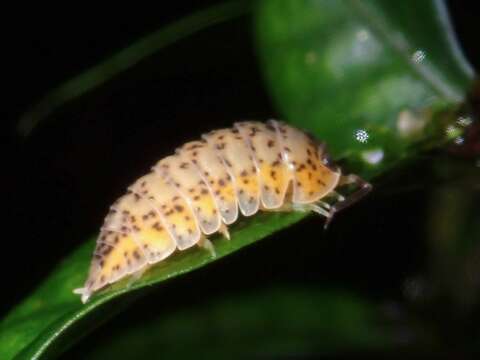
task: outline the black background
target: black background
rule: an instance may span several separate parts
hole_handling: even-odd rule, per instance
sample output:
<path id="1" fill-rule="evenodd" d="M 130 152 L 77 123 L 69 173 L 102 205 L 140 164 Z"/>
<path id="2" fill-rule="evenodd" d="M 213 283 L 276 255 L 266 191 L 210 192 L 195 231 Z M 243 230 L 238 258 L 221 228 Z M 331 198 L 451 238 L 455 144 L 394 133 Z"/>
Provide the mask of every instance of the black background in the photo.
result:
<path id="1" fill-rule="evenodd" d="M 47 91 L 145 35 L 185 15 L 220 1 L 184 1 L 160 2 L 159 9 L 117 5 L 107 11 L 71 5 L 67 8 L 38 9 L 28 8 L 4 10 L 2 53 L 3 67 L 2 144 L 6 146 L 2 167 L 4 216 L 2 221 L 4 250 L 1 265 L 3 284 L 1 308 L 2 314 L 31 291 L 54 267 L 58 261 L 97 231 L 109 206 L 135 178 L 146 172 L 153 163 L 179 145 L 214 127 L 227 126 L 237 119 L 253 117 L 263 119 L 276 115 L 263 86 L 248 32 L 248 19 L 244 18 L 222 26 L 222 31 L 209 30 L 168 48 L 129 73 L 56 114 L 49 122 L 41 126 L 26 140 L 16 135 L 15 124 L 21 114 Z M 348 210 L 334 222 L 326 241 L 298 245 L 298 258 L 286 270 L 283 265 L 292 252 L 276 245 L 300 234 L 322 234 L 322 221 L 312 218 L 284 232 L 274 239 L 268 239 L 193 275 L 193 279 L 212 279 L 215 283 L 228 276 L 231 288 L 259 286 L 277 280 L 342 284 L 373 296 L 395 296 L 403 279 L 423 266 L 425 251 L 419 243 L 422 235 L 407 236 L 407 229 L 415 228 L 425 208 L 411 208 L 412 201 L 419 203 L 424 191 L 395 197 L 373 196 L 359 204 L 355 214 Z M 480 60 L 478 42 L 478 15 L 472 1 L 449 1 L 455 28 L 468 58 L 478 70 Z M 346 236 L 356 229 L 357 236 Z M 368 240 L 362 236 L 366 231 L 370 234 Z M 388 234 L 384 229 L 397 229 Z M 402 217 L 402 227 L 396 226 Z"/>

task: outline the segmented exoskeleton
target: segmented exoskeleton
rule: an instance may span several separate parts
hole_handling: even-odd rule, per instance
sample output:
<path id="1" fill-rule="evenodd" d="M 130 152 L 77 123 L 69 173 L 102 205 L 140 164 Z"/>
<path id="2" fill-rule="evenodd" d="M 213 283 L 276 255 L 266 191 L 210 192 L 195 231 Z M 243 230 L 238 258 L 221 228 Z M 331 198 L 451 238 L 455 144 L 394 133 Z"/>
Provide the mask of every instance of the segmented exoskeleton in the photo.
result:
<path id="1" fill-rule="evenodd" d="M 152 169 L 150 173 L 140 178 L 112 205 L 101 229 L 94 253 L 88 278 L 83 288 L 74 290 L 85 303 L 92 293 L 128 275 L 141 273 L 147 266 L 163 260 L 177 249 L 181 251 L 196 245 L 209 249 L 214 255 L 214 248 L 206 236 L 220 231 L 229 240 L 227 226 L 236 221 L 240 213 L 245 216 L 251 216 L 260 211 L 313 211 L 327 217 L 327 224 L 336 211 L 359 199 L 371 189 L 371 185 L 354 175 L 343 176 L 339 168 L 332 165 L 324 146 L 306 133 L 279 121 L 271 120 L 266 123 L 250 121 L 236 123 L 231 129 L 215 130 L 203 135 L 201 140 L 189 142 L 176 150 L 175 154 L 162 159 Z M 352 183 L 360 186 L 348 199 L 334 191 L 338 186 Z M 324 201 L 326 197 L 333 199 L 332 205 Z"/>

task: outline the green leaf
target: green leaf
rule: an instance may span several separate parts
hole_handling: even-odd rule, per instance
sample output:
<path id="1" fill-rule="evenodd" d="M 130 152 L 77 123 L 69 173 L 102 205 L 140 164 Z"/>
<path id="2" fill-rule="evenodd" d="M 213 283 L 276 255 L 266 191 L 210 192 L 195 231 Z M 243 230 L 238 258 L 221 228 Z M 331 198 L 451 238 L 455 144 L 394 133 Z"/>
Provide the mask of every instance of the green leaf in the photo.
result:
<path id="1" fill-rule="evenodd" d="M 163 358 L 202 358 L 217 359 L 234 358 L 283 357 L 296 354 L 313 355 L 341 352 L 380 351 L 395 343 L 395 334 L 379 315 L 378 306 L 353 294 L 336 290 L 322 290 L 296 287 L 260 289 L 254 293 L 211 299 L 172 310 L 160 311 L 152 316 L 151 312 L 142 314 L 126 324 L 122 323 L 93 346 L 86 349 L 83 357 L 91 359 L 149 358 L 153 349 L 158 349 Z"/>
<path id="2" fill-rule="evenodd" d="M 43 356 L 52 356 L 57 355 L 84 335 L 118 312 L 132 300 L 149 290 L 150 286 L 191 271 L 221 258 L 298 221 L 306 215 L 301 213 L 279 214 L 268 214 L 262 213 L 251 219 L 241 221 L 232 228 L 230 241 L 213 239 L 217 254 L 216 258 L 212 258 L 208 252 L 197 249 L 191 249 L 172 256 L 151 269 L 129 287 L 128 280 L 122 281 L 94 297 L 84 306 L 78 296 L 72 293 L 73 289 L 82 285 L 86 277 L 89 263 L 94 246 L 94 239 L 88 242 L 60 264 L 46 281 L 28 298 L 11 312 L 0 324 L 0 358 L 37 359 Z M 131 295 L 119 301 L 111 301 L 127 293 Z"/>
<path id="3" fill-rule="evenodd" d="M 444 131 L 442 122 L 436 122 L 443 113 L 450 114 L 463 99 L 471 80 L 472 72 L 463 59 L 454 40 L 442 2 L 436 1 L 413 2 L 361 1 L 267 0 L 260 2 L 256 18 L 259 51 L 270 90 L 278 107 L 290 122 L 308 129 L 328 143 L 336 157 L 344 157 L 358 167 L 360 175 L 369 176 L 386 171 L 400 160 L 414 156 L 420 148 L 411 149 L 411 145 L 431 140 L 438 145 L 436 136 Z M 83 283 L 94 244 L 91 240 L 60 264 L 54 273 L 29 297 L 12 311 L 0 324 L 0 359 L 35 359 L 45 356 L 56 356 L 126 306 L 138 296 L 146 293 L 152 285 L 191 271 L 215 260 L 200 250 L 194 249 L 178 254 L 157 265 L 129 288 L 124 280 L 94 297 L 84 306 L 71 291 Z M 215 240 L 218 259 L 302 219 L 304 214 L 260 214 L 251 219 L 245 219 L 233 227 L 231 242 Z M 104 72 L 105 68 L 99 72 L 90 72 L 56 91 L 32 113 L 32 117 L 24 123 L 28 129 L 67 101 L 80 95 L 116 75 L 118 70 Z M 138 58 L 131 58 L 122 69 L 135 64 Z M 354 138 L 367 135 L 368 139 L 362 143 Z M 168 43 L 162 34 L 159 48 Z M 120 58 L 114 55 L 112 65 Z M 170 38 L 173 42 L 184 35 Z M 212 23 L 208 21 L 199 28 Z"/>
<path id="4" fill-rule="evenodd" d="M 326 142 L 335 157 L 346 157 L 362 173 L 379 174 L 407 155 L 407 150 L 412 144 L 432 137 L 432 129 L 443 131 L 434 114 L 440 110 L 452 110 L 463 101 L 473 78 L 473 71 L 464 58 L 455 39 L 443 1 L 429 0 L 424 1 L 352 0 L 267 0 L 259 2 L 257 12 L 257 43 L 264 73 L 275 104 L 288 121 L 308 129 Z"/>

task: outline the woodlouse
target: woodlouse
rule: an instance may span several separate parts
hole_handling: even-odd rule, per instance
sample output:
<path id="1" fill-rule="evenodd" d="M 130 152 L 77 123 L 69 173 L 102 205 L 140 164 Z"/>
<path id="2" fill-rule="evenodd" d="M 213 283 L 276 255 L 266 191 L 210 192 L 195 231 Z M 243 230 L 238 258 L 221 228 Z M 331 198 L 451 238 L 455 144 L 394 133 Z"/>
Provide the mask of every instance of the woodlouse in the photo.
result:
<path id="1" fill-rule="evenodd" d="M 220 231 L 229 240 L 227 225 L 234 223 L 240 214 L 250 217 L 259 211 L 312 211 L 327 217 L 327 225 L 335 212 L 357 200 L 371 190 L 371 185 L 355 175 L 343 176 L 339 168 L 332 165 L 323 145 L 302 131 L 278 121 L 271 120 L 266 123 L 250 121 L 235 123 L 233 128 L 217 130 L 203 135 L 201 140 L 189 142 L 177 149 L 174 155 L 168 156 L 157 163 L 149 174 L 142 177 L 129 187 L 127 193 L 114 203 L 105 219 L 98 238 L 87 281 L 83 288 L 74 290 L 75 294 L 80 294 L 82 302 L 86 302 L 92 293 L 128 275 L 142 273 L 148 265 L 156 263 L 171 255 L 176 249 L 184 250 L 198 244 L 214 253 L 214 248 L 206 236 Z M 358 189 L 347 198 L 337 193 L 335 187 L 347 184 L 359 185 Z M 321 199 L 330 195 L 334 200 L 333 206 Z"/>

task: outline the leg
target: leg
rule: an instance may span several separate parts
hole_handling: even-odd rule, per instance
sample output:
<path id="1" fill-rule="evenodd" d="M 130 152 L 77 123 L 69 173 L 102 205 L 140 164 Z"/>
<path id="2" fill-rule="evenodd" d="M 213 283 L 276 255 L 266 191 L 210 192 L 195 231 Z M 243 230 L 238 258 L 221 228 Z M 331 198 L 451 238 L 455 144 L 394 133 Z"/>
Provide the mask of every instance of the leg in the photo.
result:
<path id="1" fill-rule="evenodd" d="M 220 228 L 219 227 L 219 232 L 228 240 L 230 240 L 230 236 L 229 231 L 227 226 L 222 222 Z"/>
<path id="2" fill-rule="evenodd" d="M 337 212 L 349 206 L 358 201 L 370 192 L 372 188 L 371 184 L 365 181 L 356 175 L 350 174 L 352 175 L 342 176 L 339 182 L 339 186 L 354 184 L 360 187 L 346 198 L 336 193 L 338 197 L 338 201 L 331 207 L 329 214 L 325 223 L 324 228 L 327 228 L 333 217 Z"/>
<path id="3" fill-rule="evenodd" d="M 320 201 L 319 202 L 311 204 L 293 204 L 291 210 L 296 211 L 304 212 L 311 211 L 324 216 L 328 218 L 330 213 L 327 209 L 330 208 L 330 205 Z"/>
<path id="4" fill-rule="evenodd" d="M 198 246 L 208 251 L 213 258 L 217 256 L 216 255 L 215 249 L 213 245 L 209 239 L 202 235 L 202 236 L 198 243 L 197 242 Z"/>
<path id="5" fill-rule="evenodd" d="M 149 264 L 147 264 L 140 269 L 136 271 L 131 274 L 127 284 L 126 286 L 129 287 L 131 287 L 138 279 L 142 277 L 142 275 L 152 266 Z"/>

